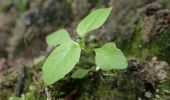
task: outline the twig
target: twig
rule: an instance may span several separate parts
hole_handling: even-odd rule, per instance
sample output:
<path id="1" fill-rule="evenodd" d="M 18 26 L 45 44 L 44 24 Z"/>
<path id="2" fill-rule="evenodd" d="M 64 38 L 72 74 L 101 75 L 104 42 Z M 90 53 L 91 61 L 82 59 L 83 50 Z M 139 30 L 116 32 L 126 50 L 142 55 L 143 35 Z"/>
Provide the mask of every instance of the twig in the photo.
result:
<path id="1" fill-rule="evenodd" d="M 45 91 L 47 96 L 47 100 L 52 100 L 51 97 L 51 93 L 47 87 L 45 87 Z"/>
<path id="2" fill-rule="evenodd" d="M 18 79 L 15 90 L 15 96 L 20 97 L 22 93 L 24 88 L 25 76 L 25 71 L 26 67 L 25 66 L 21 68 L 19 74 Z"/>

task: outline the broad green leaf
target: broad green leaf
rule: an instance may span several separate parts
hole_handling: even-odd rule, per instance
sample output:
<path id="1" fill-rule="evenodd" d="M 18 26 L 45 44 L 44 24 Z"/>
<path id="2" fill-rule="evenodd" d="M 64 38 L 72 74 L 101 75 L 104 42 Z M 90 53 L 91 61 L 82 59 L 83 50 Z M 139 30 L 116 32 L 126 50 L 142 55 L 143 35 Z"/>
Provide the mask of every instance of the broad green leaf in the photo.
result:
<path id="1" fill-rule="evenodd" d="M 117 69 L 123 69 L 127 68 L 128 64 L 127 65 L 127 61 L 125 57 L 121 51 L 122 50 L 118 49 L 114 43 L 108 43 L 106 44 L 100 48 L 96 49 L 95 51 L 96 55 L 95 60 L 97 66 L 103 70 L 104 70 L 108 71 L 106 70 Z"/>
<path id="2" fill-rule="evenodd" d="M 79 68 L 79 69 L 74 72 L 71 76 L 73 78 L 81 79 L 82 78 L 86 76 L 90 70 L 86 69 Z"/>
<path id="3" fill-rule="evenodd" d="M 57 31 L 52 33 L 46 37 L 46 41 L 49 46 L 55 46 L 65 42 L 71 41 L 71 39 L 68 32 L 66 31 L 68 30 L 62 29 L 61 29 Z"/>
<path id="4" fill-rule="evenodd" d="M 89 31 L 99 28 L 106 20 L 110 14 L 110 13 L 112 9 L 111 7 L 109 8 L 105 8 L 99 9 L 91 13 L 80 22 L 77 28 L 77 32 L 80 36 L 81 37 L 83 38 Z"/>
<path id="5" fill-rule="evenodd" d="M 45 84 L 45 85 L 49 85 L 52 84 L 57 81 L 61 79 L 73 69 L 73 68 L 79 60 L 81 51 L 79 44 L 73 41 L 68 41 L 70 42 L 67 42 L 63 44 L 58 47 L 56 47 L 48 57 L 45 62 L 42 69 L 43 71 L 43 80 Z"/>

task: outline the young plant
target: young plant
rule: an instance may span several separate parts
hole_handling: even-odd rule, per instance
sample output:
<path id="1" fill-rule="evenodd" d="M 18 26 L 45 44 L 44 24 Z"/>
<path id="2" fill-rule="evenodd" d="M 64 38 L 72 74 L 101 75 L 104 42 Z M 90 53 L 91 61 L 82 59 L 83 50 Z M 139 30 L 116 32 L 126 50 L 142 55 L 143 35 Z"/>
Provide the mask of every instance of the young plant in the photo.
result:
<path id="1" fill-rule="evenodd" d="M 87 34 L 89 32 L 100 27 L 106 20 L 110 14 L 112 9 L 113 8 L 103 8 L 95 11 L 91 13 L 80 22 L 77 28 L 77 32 L 81 39 L 77 39 L 76 42 L 71 39 L 68 33 L 65 29 L 61 29 L 51 34 L 46 37 L 46 41 L 49 46 L 57 46 L 51 53 L 47 58 L 42 68 L 43 72 L 43 80 L 45 84 L 46 85 L 50 85 L 57 81 L 61 79 L 70 72 L 79 61 L 81 53 L 81 50 L 87 50 L 87 48 L 85 44 L 85 37 Z M 100 48 L 95 48 L 92 50 L 96 53 L 95 60 L 97 68 L 99 68 L 105 71 L 106 71 L 114 69 L 123 69 L 127 68 L 127 61 L 120 49 L 118 49 L 114 43 L 108 43 L 106 44 Z M 72 78 L 81 78 L 85 76 L 90 70 L 81 69 L 81 68 L 76 71 L 76 72 L 72 74 Z"/>

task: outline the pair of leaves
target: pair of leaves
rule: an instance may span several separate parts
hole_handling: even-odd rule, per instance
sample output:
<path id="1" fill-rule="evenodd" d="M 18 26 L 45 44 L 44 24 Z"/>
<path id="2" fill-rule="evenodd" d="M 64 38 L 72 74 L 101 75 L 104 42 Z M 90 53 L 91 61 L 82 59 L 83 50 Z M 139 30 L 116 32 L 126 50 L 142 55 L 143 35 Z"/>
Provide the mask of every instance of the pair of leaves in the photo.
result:
<path id="1" fill-rule="evenodd" d="M 93 12 L 86 17 L 78 24 L 77 31 L 78 35 L 82 38 L 86 37 L 85 36 L 88 32 L 98 28 L 104 23 L 110 14 L 110 13 L 112 9 L 113 8 L 102 8 L 104 9 L 99 9 Z M 46 41 L 49 46 L 55 46 L 67 41 L 70 41 L 71 40 L 69 35 L 67 31 L 64 29 L 60 29 L 60 30 L 53 33 L 47 36 Z"/>
<path id="2" fill-rule="evenodd" d="M 128 65 L 127 66 L 127 61 L 125 57 L 121 51 L 121 50 L 116 47 L 115 43 L 108 43 L 106 44 L 100 48 L 95 49 L 96 57 L 95 55 L 95 60 L 97 67 L 98 67 L 103 70 L 108 71 L 106 70 L 119 69 L 125 69 Z M 84 69 L 80 68 L 74 72 L 71 76 L 73 78 L 81 79 L 82 78 L 86 76 L 90 70 L 91 69 Z"/>
<path id="3" fill-rule="evenodd" d="M 48 57 L 45 62 L 42 69 L 43 71 L 43 79 L 45 84 L 48 85 L 52 84 L 57 81 L 64 77 L 67 74 L 73 69 L 77 62 L 79 62 L 80 55 L 81 51 L 80 45 L 77 43 L 71 40 L 71 39 L 68 32 L 64 29 L 60 29 L 59 31 L 54 32 L 46 37 L 46 41 L 49 46 L 55 46 L 60 45 L 54 49 Z"/>
<path id="4" fill-rule="evenodd" d="M 79 44 L 76 42 L 72 41 L 68 33 L 65 29 L 61 29 L 61 30 L 55 32 L 46 37 L 46 41 L 49 46 L 55 46 L 59 45 L 59 46 L 55 48 L 47 58 L 44 64 L 42 69 L 43 71 L 43 78 L 45 85 L 49 85 L 61 79 L 73 69 L 76 64 L 79 60 L 81 52 L 80 44 Z M 124 57 L 120 50 L 115 47 L 117 46 L 111 46 L 111 44 L 107 44 L 109 45 L 106 45 L 101 48 L 95 50 L 96 54 L 96 62 L 97 66 L 104 70 L 109 70 L 114 68 L 117 69 L 122 69 L 126 67 L 126 64 L 124 63 L 117 63 L 123 61 L 125 61 L 125 58 L 122 57 Z M 85 38 L 85 35 L 90 31 L 100 27 L 106 20 L 110 13 L 112 8 L 105 8 L 94 11 L 90 14 L 84 19 L 80 22 L 77 28 L 77 32 L 81 38 Z M 89 71 L 81 69 L 73 73 L 72 77 L 75 78 L 81 78 L 85 76 L 88 72 Z M 114 58 L 117 58 L 115 62 L 114 59 Z M 112 65 L 116 64 L 115 65 L 115 66 Z M 122 66 L 121 67 L 121 68 L 118 67 Z"/>
<path id="5" fill-rule="evenodd" d="M 96 57 L 95 55 L 95 60 L 97 67 L 99 67 L 101 69 L 106 71 L 114 69 L 124 69 L 128 66 L 127 61 L 125 57 L 121 51 L 121 50 L 116 47 L 115 43 L 108 43 L 106 44 L 100 48 L 95 49 Z M 86 76 L 90 70 L 91 69 L 84 69 L 80 68 L 74 72 L 71 77 L 74 78 L 80 79 Z"/>

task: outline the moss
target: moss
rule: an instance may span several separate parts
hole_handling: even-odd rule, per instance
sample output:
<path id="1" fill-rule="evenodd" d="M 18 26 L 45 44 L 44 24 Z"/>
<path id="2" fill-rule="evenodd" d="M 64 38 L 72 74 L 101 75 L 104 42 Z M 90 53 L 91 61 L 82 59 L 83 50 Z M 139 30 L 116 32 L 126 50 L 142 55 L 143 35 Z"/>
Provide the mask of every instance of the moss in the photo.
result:
<path id="1" fill-rule="evenodd" d="M 161 33 L 157 33 L 156 30 L 153 29 L 153 33 L 151 37 L 150 35 L 150 41 L 148 42 L 144 42 L 141 35 L 141 31 L 143 28 L 144 27 L 141 21 L 143 20 L 141 17 L 140 19 L 136 19 L 138 20 L 134 23 L 133 22 L 133 27 L 130 27 L 134 30 L 132 36 L 120 35 L 116 41 L 117 44 L 120 49 L 124 52 L 127 57 L 133 57 L 138 58 L 142 60 L 146 60 L 150 59 L 154 56 L 157 56 L 159 60 L 163 60 L 168 62 L 169 64 L 170 62 L 170 51 L 169 53 L 170 47 L 170 25 L 162 32 Z"/>
<path id="2" fill-rule="evenodd" d="M 4 75 L 3 78 L 0 83 L 0 100 L 7 100 L 9 96 L 10 98 L 11 94 L 15 93 L 14 92 L 14 88 L 12 87 L 15 87 L 15 84 L 17 80 L 17 72 L 8 72 L 10 73 L 6 73 L 5 77 Z"/>
<path id="3" fill-rule="evenodd" d="M 143 19 L 141 18 L 136 19 L 133 23 L 130 24 L 130 28 L 133 30 L 132 33 L 126 35 L 122 33 L 123 34 L 119 35 L 116 41 L 116 43 L 121 50 L 123 51 L 126 56 L 130 58 L 133 57 L 138 58 L 142 60 L 146 59 L 149 54 L 149 52 L 148 48 L 145 47 L 145 44 L 141 36 L 141 31 L 143 27 L 143 21 L 142 23 Z M 133 35 L 130 35 L 131 34 Z"/>
<path id="4" fill-rule="evenodd" d="M 155 35 L 151 37 L 151 41 L 147 44 L 146 45 L 146 46 L 149 50 L 150 55 L 147 56 L 149 57 L 154 56 L 158 56 L 159 59 L 164 61 L 168 61 L 166 62 L 170 63 L 170 57 L 169 59 L 170 55 L 170 51 L 169 53 L 170 47 L 170 37 L 169 39 L 170 35 L 170 26 L 168 26 L 162 33 Z"/>
<path id="5" fill-rule="evenodd" d="M 98 100 L 108 100 L 112 99 L 117 100 L 117 99 L 120 100 L 135 100 L 136 96 L 135 98 L 135 93 L 127 92 L 126 94 L 121 91 L 117 89 L 109 89 L 109 88 L 105 86 L 101 86 L 94 94 L 94 97 Z"/>

